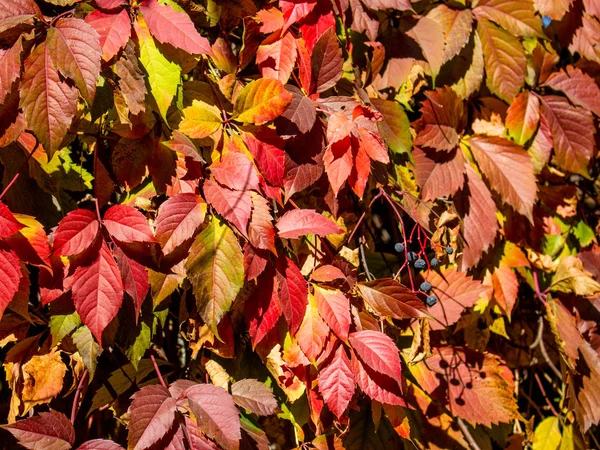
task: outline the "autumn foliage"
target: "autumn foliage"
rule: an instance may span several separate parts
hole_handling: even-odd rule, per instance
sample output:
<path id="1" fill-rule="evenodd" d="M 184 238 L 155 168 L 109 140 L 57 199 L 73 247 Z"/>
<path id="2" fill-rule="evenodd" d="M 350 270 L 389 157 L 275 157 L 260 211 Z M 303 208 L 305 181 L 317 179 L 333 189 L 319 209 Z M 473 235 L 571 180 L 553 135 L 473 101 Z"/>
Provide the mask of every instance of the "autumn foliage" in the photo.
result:
<path id="1" fill-rule="evenodd" d="M 587 0 L 0 0 L 0 351 L 3 360 L 0 393 L 3 448 L 104 450 L 305 449 L 598 449 L 600 414 L 600 188 L 597 127 L 600 111 L 600 2 Z"/>

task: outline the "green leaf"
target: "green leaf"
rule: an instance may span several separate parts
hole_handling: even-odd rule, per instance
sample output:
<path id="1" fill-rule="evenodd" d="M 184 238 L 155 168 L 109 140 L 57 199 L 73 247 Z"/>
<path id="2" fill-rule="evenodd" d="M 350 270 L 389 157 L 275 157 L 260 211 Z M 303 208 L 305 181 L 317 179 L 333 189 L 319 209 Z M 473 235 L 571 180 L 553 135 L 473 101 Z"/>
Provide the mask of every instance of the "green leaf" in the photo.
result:
<path id="1" fill-rule="evenodd" d="M 190 256 L 186 265 L 186 272 L 192 284 L 198 310 L 203 320 L 214 334 L 218 336 L 217 326 L 222 317 L 229 309 L 243 285 L 244 280 L 243 255 L 239 242 L 233 231 L 223 222 L 214 217 L 209 224 L 197 237 L 190 250 Z"/>
<path id="2" fill-rule="evenodd" d="M 582 247 L 586 247 L 592 243 L 595 238 L 595 234 L 593 229 L 582 220 L 577 223 L 577 224 L 572 230 L 573 235 L 576 237 Z"/>
<path id="3" fill-rule="evenodd" d="M 94 338 L 91 332 L 87 326 L 82 326 L 76 330 L 72 337 L 75 344 L 89 372 L 89 379 L 92 380 L 94 376 L 97 364 L 97 359 L 102 350 Z"/>
<path id="4" fill-rule="evenodd" d="M 134 27 L 139 41 L 140 49 L 140 60 L 148 75 L 148 82 L 150 86 L 150 90 L 155 100 L 161 115 L 166 122 L 167 119 L 167 112 L 177 92 L 181 77 L 181 67 L 165 58 L 165 56 L 161 53 L 149 32 L 143 19 L 139 18 Z"/>
<path id="5" fill-rule="evenodd" d="M 155 331 L 158 318 L 153 314 L 152 307 L 152 303 L 148 302 L 144 302 L 140 319 L 137 325 L 128 336 L 129 340 L 129 344 L 125 349 L 125 354 L 133 366 L 137 370 L 140 361 L 150 346 L 153 333 Z"/>
<path id="6" fill-rule="evenodd" d="M 380 124 L 381 130 L 389 148 L 396 153 L 409 153 L 412 146 L 412 137 L 410 131 L 410 125 L 409 120 L 403 108 L 398 102 L 381 99 L 370 99 L 377 110 L 382 113 L 384 119 Z"/>
<path id="7" fill-rule="evenodd" d="M 57 344 L 79 326 L 81 325 L 81 320 L 78 313 L 74 310 L 70 312 L 59 312 L 53 313 L 50 317 L 49 326 L 52 337 L 53 345 Z"/>

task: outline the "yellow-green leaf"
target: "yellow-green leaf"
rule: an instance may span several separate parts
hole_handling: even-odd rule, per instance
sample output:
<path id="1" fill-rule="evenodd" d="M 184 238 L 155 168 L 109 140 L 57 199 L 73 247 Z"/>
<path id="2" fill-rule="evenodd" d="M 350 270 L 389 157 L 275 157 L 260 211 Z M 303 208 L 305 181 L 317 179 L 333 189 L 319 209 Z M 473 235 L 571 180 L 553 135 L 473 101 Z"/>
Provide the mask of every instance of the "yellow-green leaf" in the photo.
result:
<path id="1" fill-rule="evenodd" d="M 197 237 L 190 250 L 190 256 L 186 264 L 187 275 L 192 284 L 198 310 L 203 320 L 213 333 L 218 336 L 217 326 L 223 316 L 229 309 L 243 285 L 244 280 L 243 255 L 239 242 L 233 231 L 223 222 L 214 217 L 208 225 Z"/>
<path id="2" fill-rule="evenodd" d="M 561 258 L 551 286 L 551 290 L 585 296 L 593 295 L 600 292 L 600 284 L 593 279 L 590 273 L 586 272 L 583 267 L 583 263 L 575 256 L 568 256 Z"/>
<path id="3" fill-rule="evenodd" d="M 535 440 L 532 446 L 532 450 L 557 450 L 559 447 L 561 439 L 561 435 L 558 418 L 554 417 L 547 417 L 535 428 Z"/>
<path id="4" fill-rule="evenodd" d="M 140 60 L 148 75 L 148 82 L 150 86 L 150 90 L 155 100 L 161 115 L 166 121 L 167 111 L 173 100 L 177 91 L 181 77 L 181 67 L 165 58 L 156 45 L 155 41 L 150 34 L 146 25 L 141 17 L 134 24 L 140 47 Z"/>

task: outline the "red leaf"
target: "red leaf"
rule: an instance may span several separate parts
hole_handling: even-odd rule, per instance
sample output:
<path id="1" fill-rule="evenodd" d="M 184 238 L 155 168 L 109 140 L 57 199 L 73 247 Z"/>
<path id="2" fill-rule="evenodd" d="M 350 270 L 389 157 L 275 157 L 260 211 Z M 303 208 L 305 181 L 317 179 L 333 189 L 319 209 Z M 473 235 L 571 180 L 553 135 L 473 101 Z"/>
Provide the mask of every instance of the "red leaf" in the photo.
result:
<path id="1" fill-rule="evenodd" d="M 46 151 L 51 155 L 59 148 L 71 124 L 77 109 L 77 90 L 60 79 L 51 56 L 49 46 L 44 42 L 36 47 L 25 60 L 21 86 L 21 93 L 20 106 L 27 119 L 29 128 L 33 131 Z"/>
<path id="2" fill-rule="evenodd" d="M 122 303 L 123 293 L 123 286 L 119 269 L 108 247 L 103 243 L 97 259 L 88 266 L 81 266 L 77 268 L 73 276 L 73 283 L 72 290 L 75 307 L 80 316 L 82 321 L 90 330 L 101 345 L 103 331 L 110 322 L 117 314 Z"/>
<path id="3" fill-rule="evenodd" d="M 19 289 L 19 285 L 21 277 L 21 271 L 19 259 L 15 253 L 11 250 L 0 247 L 0 320 L 4 312 L 12 300 Z"/>
<path id="4" fill-rule="evenodd" d="M 329 282 L 333 281 L 337 279 L 344 279 L 345 275 L 340 269 L 334 266 L 330 265 L 323 265 L 314 270 L 314 271 L 311 275 L 311 279 L 318 282 Z"/>
<path id="5" fill-rule="evenodd" d="M 305 17 L 314 9 L 318 2 L 314 0 L 280 0 L 279 5 L 283 12 L 285 24 L 283 31 L 287 30 L 292 25 Z"/>
<path id="6" fill-rule="evenodd" d="M 260 171 L 264 177 L 271 185 L 279 187 L 283 185 L 284 166 L 285 152 L 281 149 L 285 147 L 283 141 L 272 129 L 264 128 L 255 134 L 245 133 L 243 135 L 244 141 L 252 155 Z"/>
<path id="7" fill-rule="evenodd" d="M 99 439 L 90 440 L 85 442 L 76 449 L 78 450 L 124 450 L 123 447 L 114 442 L 109 440 Z"/>
<path id="8" fill-rule="evenodd" d="M 519 283 L 515 272 L 510 267 L 503 265 L 501 265 L 495 269 L 492 275 L 492 283 L 494 291 L 494 297 L 496 301 L 505 314 L 510 318 L 518 295 Z"/>
<path id="9" fill-rule="evenodd" d="M 212 50 L 208 40 L 200 35 L 196 29 L 188 14 L 175 10 L 170 6 L 161 4 L 156 0 L 143 0 L 139 7 L 140 11 L 144 17 L 151 34 L 160 42 L 170 44 L 191 54 L 201 54 L 212 55 Z"/>
<path id="10" fill-rule="evenodd" d="M 268 38 L 259 46 L 256 56 L 256 61 L 263 77 L 269 79 L 279 80 L 283 85 L 287 82 L 293 70 L 296 59 L 296 41 L 292 33 L 288 32 L 281 38 L 271 43 L 272 39 Z"/>
<path id="11" fill-rule="evenodd" d="M 358 283 L 357 286 L 360 294 L 377 315 L 387 318 L 399 319 L 414 318 L 425 318 L 429 317 L 426 308 L 423 303 L 412 291 L 391 278 L 383 278 L 364 283 Z"/>
<path id="12" fill-rule="evenodd" d="M 50 412 L 42 412 L 38 415 L 32 417 L 9 425 L 4 425 L 5 428 L 18 439 L 20 445 L 28 449 L 36 449 L 45 448 L 53 450 L 67 450 L 71 448 L 75 441 L 75 431 L 72 424 L 66 416 L 59 412 L 50 410 Z"/>
<path id="13" fill-rule="evenodd" d="M 227 152 L 219 159 L 213 162 L 209 168 L 216 181 L 229 188 L 235 190 L 244 191 L 252 189 L 259 191 L 259 179 L 255 167 L 247 156 L 241 153 L 233 152 Z"/>
<path id="14" fill-rule="evenodd" d="M 277 286 L 275 276 L 271 268 L 258 277 L 256 289 L 250 297 L 245 303 L 244 315 L 248 324 L 248 329 L 252 342 L 253 349 L 255 348 L 275 325 L 282 313 L 277 293 Z"/>
<path id="15" fill-rule="evenodd" d="M 483 253 L 490 247 L 498 231 L 498 224 L 496 216 L 497 209 L 490 192 L 482 180 L 469 165 L 465 163 L 467 178 L 466 188 L 456 197 L 455 202 L 456 209 L 463 221 L 463 232 L 465 243 L 461 264 L 463 268 L 470 268 L 479 261 Z"/>
<path id="16" fill-rule="evenodd" d="M 255 379 L 244 379 L 231 384 L 231 392 L 233 401 L 239 406 L 259 416 L 267 416 L 275 413 L 278 408 L 278 403 L 271 389 L 263 383 Z"/>
<path id="17" fill-rule="evenodd" d="M 5 239 L 13 235 L 23 228 L 25 226 L 19 222 L 5 204 L 0 203 L 0 239 Z"/>
<path id="18" fill-rule="evenodd" d="M 386 375 L 377 372 L 368 365 L 363 363 L 354 353 L 351 360 L 351 365 L 356 383 L 363 392 L 372 399 L 384 404 L 403 406 L 407 405 L 402 397 L 402 393 L 399 384 L 400 376 L 392 378 Z"/>
<path id="19" fill-rule="evenodd" d="M 82 20 L 74 18 L 63 18 L 58 20 L 54 27 L 49 28 L 46 44 L 51 55 L 52 61 L 59 72 L 73 81 L 81 93 L 84 99 L 91 103 L 94 98 L 96 90 L 96 84 L 99 78 L 102 52 L 99 42 L 100 36 L 91 26 Z"/>
<path id="20" fill-rule="evenodd" d="M 206 384 L 198 384 L 185 390 L 184 395 L 188 398 L 190 405 L 190 409 L 196 418 L 199 428 L 209 437 L 214 440 L 226 450 L 230 449 L 235 450 L 239 449 L 241 436 L 239 412 L 234 403 L 231 396 L 222 388 L 217 386 Z"/>
<path id="21" fill-rule="evenodd" d="M 326 236 L 330 234 L 339 234 L 343 231 L 331 220 L 311 209 L 295 209 L 287 212 L 277 221 L 276 226 L 278 230 L 278 236 L 282 238 L 295 239 L 305 235 L 312 234 L 319 236 Z"/>
<path id="22" fill-rule="evenodd" d="M 314 285 L 314 295 L 316 304 L 320 315 L 341 340 L 346 341 L 348 338 L 348 334 L 351 322 L 350 313 L 350 303 L 348 298 L 341 291 L 337 290 L 325 289 Z"/>
<path id="23" fill-rule="evenodd" d="M 253 192 L 252 197 L 253 210 L 248 234 L 250 242 L 255 248 L 271 251 L 276 257 L 277 254 L 275 244 L 275 231 L 272 223 L 273 219 L 271 215 L 269 203 L 266 199 Z"/>
<path id="24" fill-rule="evenodd" d="M 246 279 L 250 281 L 256 278 L 263 272 L 266 267 L 267 261 L 266 256 L 266 252 L 254 249 L 249 243 L 246 243 L 243 250 L 244 254 L 244 271 L 246 275 Z"/>
<path id="25" fill-rule="evenodd" d="M 441 24 L 428 17 L 421 17 L 415 26 L 409 30 L 407 34 L 414 39 L 422 50 L 424 56 L 428 63 L 434 80 L 437 76 L 444 61 L 444 57 L 446 42 L 442 26 Z"/>
<path id="26" fill-rule="evenodd" d="M 180 245 L 187 240 L 192 238 L 196 231 L 204 221 L 206 210 L 206 204 L 201 197 L 193 193 L 181 193 L 169 199 L 160 206 L 156 222 L 156 235 L 165 254 L 170 254 Z"/>
<path id="27" fill-rule="evenodd" d="M 124 205 L 116 205 L 109 208 L 104 215 L 103 223 L 111 236 L 118 241 L 126 243 L 141 242 L 158 242 L 153 234 L 145 217 L 136 209 L 130 206 Z"/>
<path id="28" fill-rule="evenodd" d="M 340 345 L 330 363 L 324 368 L 319 371 L 318 379 L 319 383 L 319 389 L 325 402 L 331 411 L 339 418 L 342 416 L 354 394 L 355 390 L 355 383 L 351 367 L 343 345 Z"/>
<path id="29" fill-rule="evenodd" d="M 97 219 L 96 214 L 88 210 L 78 209 L 68 213 L 59 223 L 57 230 L 54 234 L 53 249 L 53 253 L 62 256 L 73 256 L 78 254 L 91 247 L 98 235 L 99 229 L 99 223 Z"/>
<path id="30" fill-rule="evenodd" d="M 277 293 L 281 307 L 287 322 L 291 336 L 295 334 L 303 319 L 308 301 L 308 290 L 307 283 L 300 270 L 291 259 L 284 257 L 280 257 L 277 261 L 277 273 L 276 277 L 277 285 Z"/>
<path id="31" fill-rule="evenodd" d="M 526 217 L 533 223 L 532 211 L 537 195 L 537 188 L 533 165 L 530 155 L 520 146 L 506 139 L 499 137 L 475 136 L 469 140 L 473 154 L 481 170 L 488 180 L 493 189 L 501 195 L 503 201 L 511 206 L 518 212 Z"/>
<path id="32" fill-rule="evenodd" d="M 308 133 L 314 126 L 316 119 L 316 109 L 313 100 L 306 96 L 297 87 L 287 84 L 286 89 L 293 95 L 292 100 L 285 111 L 276 121 L 277 131 L 281 130 L 280 135 L 284 134 L 295 135 L 299 133 Z"/>
<path id="33" fill-rule="evenodd" d="M 95 0 L 96 5 L 102 9 L 110 10 L 111 9 L 115 9 L 121 7 L 121 6 L 126 4 L 126 0 Z"/>
<path id="34" fill-rule="evenodd" d="M 378 331 L 365 330 L 352 333 L 349 336 L 349 342 L 360 358 L 364 363 L 374 370 L 389 377 L 394 380 L 401 380 L 401 373 L 399 353 L 398 349 L 390 337 Z"/>
<path id="35" fill-rule="evenodd" d="M 130 416 L 128 426 L 129 430 L 128 441 L 128 448 L 136 450 L 140 450 L 145 449 L 159 442 L 172 428 L 175 423 L 176 399 L 172 398 L 166 388 L 160 385 L 149 385 L 142 388 L 132 396 L 133 401 L 128 411 Z"/>
<path id="36" fill-rule="evenodd" d="M 131 25 L 129 16 L 126 10 L 122 10 L 117 14 L 107 14 L 96 10 L 85 17 L 85 22 L 93 27 L 100 37 L 99 43 L 102 50 L 102 60 L 108 61 L 120 52 L 119 51 L 125 47 L 131 35 Z"/>
<path id="37" fill-rule="evenodd" d="M 262 125 L 274 119 L 283 113 L 292 99 L 292 95 L 286 91 L 282 83 L 278 80 L 263 78 L 248 83 L 237 96 L 234 103 L 233 118 L 238 121 L 245 123 L 251 123 L 257 125 Z"/>
<path id="38" fill-rule="evenodd" d="M 21 67 L 22 40 L 20 38 L 9 50 L 0 49 L 0 104 L 4 103 L 9 94 L 15 90 L 17 82 L 19 78 Z"/>
<path id="39" fill-rule="evenodd" d="M 438 301 L 434 306 L 429 308 L 429 312 L 437 321 L 430 321 L 430 326 L 432 330 L 442 330 L 458 321 L 463 311 L 467 308 L 474 306 L 478 299 L 485 293 L 489 291 L 489 288 L 485 286 L 479 281 L 475 280 L 464 272 L 457 271 L 456 268 L 444 269 L 439 273 L 431 271 L 427 273 L 426 280 L 432 285 L 432 289 L 431 293 L 437 297 Z"/>
<path id="40" fill-rule="evenodd" d="M 116 260 L 121 276 L 124 290 L 133 300 L 136 312 L 136 318 L 138 317 L 143 302 L 149 290 L 149 276 L 145 267 L 137 262 L 127 257 L 117 245 L 114 251 Z"/>
<path id="41" fill-rule="evenodd" d="M 342 75 L 342 65 L 343 61 L 341 48 L 334 28 L 329 28 L 318 40 L 312 52 L 311 63 L 312 77 L 311 75 L 312 85 L 310 91 L 320 93 L 325 91 L 335 85 Z"/>
<path id="42" fill-rule="evenodd" d="M 464 165 L 465 161 L 462 153 L 459 149 L 455 149 L 448 153 L 436 152 L 426 152 L 415 146 L 412 151 L 415 167 L 415 175 L 416 181 L 421 190 L 421 198 L 425 201 L 429 201 L 434 200 L 440 197 L 448 197 L 454 195 L 457 191 L 463 187 L 465 180 L 465 170 Z"/>
<path id="43" fill-rule="evenodd" d="M 249 191 L 242 192 L 228 189 L 211 180 L 207 180 L 204 184 L 204 193 L 206 200 L 215 210 L 218 213 L 237 228 L 243 236 L 247 237 L 247 228 L 251 213 L 252 205 L 251 196 Z"/>
<path id="44" fill-rule="evenodd" d="M 325 172 L 326 172 L 334 194 L 337 195 L 352 172 L 354 167 L 354 163 L 351 150 L 350 149 L 350 139 L 348 138 L 343 139 L 343 140 L 336 142 L 328 147 L 324 156 L 324 160 Z"/>
<path id="45" fill-rule="evenodd" d="M 278 9 L 274 7 L 266 7 L 263 9 L 259 10 L 256 16 L 259 20 L 261 24 L 260 28 L 260 32 L 264 34 L 269 34 L 279 30 L 283 27 L 284 23 L 283 16 L 282 12 Z"/>
<path id="46" fill-rule="evenodd" d="M 543 96 L 542 101 L 542 113 L 551 129 L 554 142 L 555 161 L 562 169 L 589 177 L 588 166 L 595 146 L 594 135 L 594 122 L 592 114 L 584 109 L 571 106 L 566 99 L 556 96 Z"/>

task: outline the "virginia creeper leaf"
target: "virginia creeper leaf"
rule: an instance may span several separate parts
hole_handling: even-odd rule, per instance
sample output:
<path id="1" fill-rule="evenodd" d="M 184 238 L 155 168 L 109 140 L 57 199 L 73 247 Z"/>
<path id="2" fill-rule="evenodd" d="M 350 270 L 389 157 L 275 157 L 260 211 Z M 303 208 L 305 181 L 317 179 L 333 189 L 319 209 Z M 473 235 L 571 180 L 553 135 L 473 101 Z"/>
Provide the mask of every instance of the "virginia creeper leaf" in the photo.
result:
<path id="1" fill-rule="evenodd" d="M 95 213 L 88 210 L 78 209 L 68 213 L 60 222 L 56 231 L 54 234 L 53 253 L 63 256 L 73 256 L 78 254 L 91 247 L 98 235 L 100 227 Z"/>
<path id="2" fill-rule="evenodd" d="M 270 210 L 270 206 L 268 200 L 253 192 L 251 194 L 253 207 L 251 219 L 249 226 L 248 235 L 250 243 L 256 248 L 270 251 L 275 255 L 277 254 L 275 244 L 275 231 L 272 223 L 273 219 Z"/>
<path id="3" fill-rule="evenodd" d="M 21 272 L 17 255 L 11 250 L 0 247 L 0 319 L 17 292 L 19 288 L 19 284 L 21 277 Z"/>
<path id="4" fill-rule="evenodd" d="M 10 425 L 4 425 L 5 428 L 18 439 L 20 445 L 28 449 L 35 450 L 49 449 L 54 450 L 67 450 L 71 448 L 75 441 L 75 431 L 72 424 L 66 416 L 59 412 L 50 410 L 50 412 L 42 412 L 28 419 L 22 420 Z"/>
<path id="5" fill-rule="evenodd" d="M 400 380 L 401 374 L 399 351 L 390 337 L 378 331 L 365 330 L 352 333 L 349 336 L 349 341 L 353 349 L 364 363 L 374 370 L 395 380 Z"/>
<path id="6" fill-rule="evenodd" d="M 413 318 L 425 318 L 429 317 L 427 310 L 422 301 L 417 298 L 410 290 L 391 278 L 383 278 L 369 282 L 357 284 L 358 290 L 363 298 L 376 313 L 382 317 L 398 319 Z"/>
<path id="7" fill-rule="evenodd" d="M 261 71 L 262 76 L 266 79 L 278 80 L 284 84 L 288 81 L 295 64 L 296 58 L 296 41 L 292 33 L 288 32 L 279 39 L 273 42 L 264 42 L 259 46 L 256 56 L 256 61 Z M 270 39 L 264 40 L 269 41 Z"/>
<path id="8" fill-rule="evenodd" d="M 237 97 L 234 106 L 234 119 L 240 122 L 251 123 L 257 125 L 261 125 L 276 118 L 283 113 L 292 99 L 292 95 L 284 89 L 283 84 L 278 80 L 262 78 L 251 82 L 243 88 Z"/>
<path id="9" fill-rule="evenodd" d="M 199 139 L 210 136 L 219 130 L 222 125 L 222 118 L 218 109 L 214 106 L 198 100 L 194 100 L 192 106 L 188 107 L 183 110 L 183 118 L 179 126 L 179 131 L 184 134 L 192 138 Z"/>
<path id="10" fill-rule="evenodd" d="M 473 13 L 478 20 L 487 19 L 495 22 L 503 28 L 515 35 L 522 37 L 535 37 L 544 38 L 545 36 L 542 30 L 542 24 L 540 18 L 536 17 L 532 0 L 480 0 L 477 5 L 473 10 Z"/>
<path id="11" fill-rule="evenodd" d="M 296 336 L 299 346 L 310 361 L 315 361 L 323 349 L 329 333 L 329 328 L 320 316 L 314 300 L 311 296 L 311 300 L 306 307 L 304 318 L 297 331 Z"/>
<path id="12" fill-rule="evenodd" d="M 108 247 L 103 243 L 97 258 L 90 265 L 78 267 L 74 273 L 72 290 L 74 303 L 83 323 L 90 329 L 99 344 L 102 344 L 102 332 L 118 312 L 122 302 L 123 294 L 123 286 L 119 269 Z"/>
<path id="13" fill-rule="evenodd" d="M 111 236 L 118 241 L 126 243 L 139 242 L 158 242 L 153 234 L 145 217 L 136 209 L 130 206 L 124 205 L 116 205 L 109 208 L 104 214 L 103 223 Z"/>
<path id="14" fill-rule="evenodd" d="M 312 81 L 311 92 L 321 93 L 334 86 L 342 75 L 342 62 L 343 64 L 342 52 L 334 28 L 328 28 L 319 39 L 314 47 L 311 58 L 311 69 L 312 73 L 311 78 Z"/>
<path id="15" fill-rule="evenodd" d="M 5 204 L 0 203 L 0 239 L 5 239 L 13 235 L 23 229 L 24 225 L 20 222 L 17 219 Z"/>
<path id="16" fill-rule="evenodd" d="M 206 200 L 215 210 L 218 213 L 237 228 L 241 234 L 247 237 L 247 228 L 250 218 L 252 205 L 250 191 L 236 191 L 226 188 L 211 180 L 207 180 L 204 184 L 204 193 Z"/>
<path id="17" fill-rule="evenodd" d="M 214 334 L 218 336 L 217 326 L 224 315 L 229 309 L 243 285 L 244 279 L 244 272 L 241 263 L 243 256 L 238 240 L 230 228 L 213 217 L 210 223 L 197 237 L 190 250 L 190 256 L 186 264 L 186 271 L 192 284 L 198 310 L 203 320 Z"/>
<path id="18" fill-rule="evenodd" d="M 328 289 L 322 288 L 318 286 L 314 286 L 314 296 L 316 305 L 320 315 L 339 338 L 344 341 L 347 340 L 351 322 L 350 315 L 350 303 L 348 297 L 339 290 Z"/>
<path id="19" fill-rule="evenodd" d="M 272 414 L 277 410 L 278 406 L 277 401 L 271 389 L 263 383 L 254 379 L 244 379 L 231 384 L 232 399 L 237 405 L 260 416 L 267 416 Z"/>
<path id="20" fill-rule="evenodd" d="M 100 37 L 99 42 L 102 52 L 102 59 L 109 62 L 119 51 L 125 47 L 131 35 L 131 25 L 129 16 L 126 10 L 122 10 L 117 14 L 111 14 L 103 13 L 97 9 L 85 17 L 85 22 L 92 26 Z"/>
<path id="21" fill-rule="evenodd" d="M 509 107 L 507 111 L 506 126 L 510 135 L 519 145 L 523 145 L 531 139 L 538 127 L 540 116 L 540 103 L 539 98 L 528 91 L 524 91 L 518 95 L 513 103 Z"/>
<path id="22" fill-rule="evenodd" d="M 313 210 L 307 209 L 295 209 L 287 212 L 277 221 L 276 226 L 278 230 L 278 236 L 282 238 L 296 239 L 303 235 L 314 234 L 320 236 L 325 236 L 331 234 L 339 234 L 343 231 L 331 220 Z"/>
<path id="23" fill-rule="evenodd" d="M 160 385 L 150 385 L 142 388 L 132 396 L 133 401 L 129 409 L 130 419 L 128 426 L 129 430 L 128 441 L 128 448 L 136 450 L 142 450 L 147 448 L 159 441 L 171 428 L 175 424 L 176 399 L 172 398 L 166 388 Z"/>
<path id="24" fill-rule="evenodd" d="M 196 231 L 204 221 L 207 208 L 206 204 L 201 197 L 193 193 L 181 193 L 169 199 L 160 206 L 156 222 L 156 235 L 165 254 L 171 253 L 179 246 L 188 239 L 192 238 Z"/>
<path id="25" fill-rule="evenodd" d="M 325 402 L 331 411 L 339 418 L 342 416 L 354 394 L 355 390 L 355 384 L 353 375 L 348 358 L 346 355 L 343 345 L 340 345 L 336 351 L 332 360 L 325 368 L 320 371 L 318 376 L 319 388 Z"/>
<path id="26" fill-rule="evenodd" d="M 239 449 L 241 437 L 239 412 L 234 403 L 231 397 L 223 388 L 207 384 L 198 384 L 185 390 L 183 395 L 188 398 L 190 405 L 190 409 L 196 418 L 199 427 L 206 435 L 215 440 L 226 450 L 235 450 Z"/>
<path id="27" fill-rule="evenodd" d="M 567 66 L 566 70 L 554 73 L 542 84 L 549 87 L 554 90 L 561 91 L 575 104 L 591 111 L 598 116 L 600 115 L 600 89 L 592 77 L 583 72 L 579 69 L 572 66 Z"/>
<path id="28" fill-rule="evenodd" d="M 229 187 L 230 189 L 242 191 L 251 190 L 259 190 L 259 178 L 256 169 L 250 160 L 245 154 L 234 152 L 227 152 L 218 159 L 213 162 L 210 167 L 211 172 L 217 181 L 222 185 Z"/>
<path id="29" fill-rule="evenodd" d="M 277 259 L 277 273 L 276 277 L 277 287 L 277 293 L 281 308 L 287 321 L 291 336 L 295 334 L 303 319 L 308 301 L 308 290 L 307 283 L 298 267 L 292 260 L 287 257 L 282 256 Z"/>

